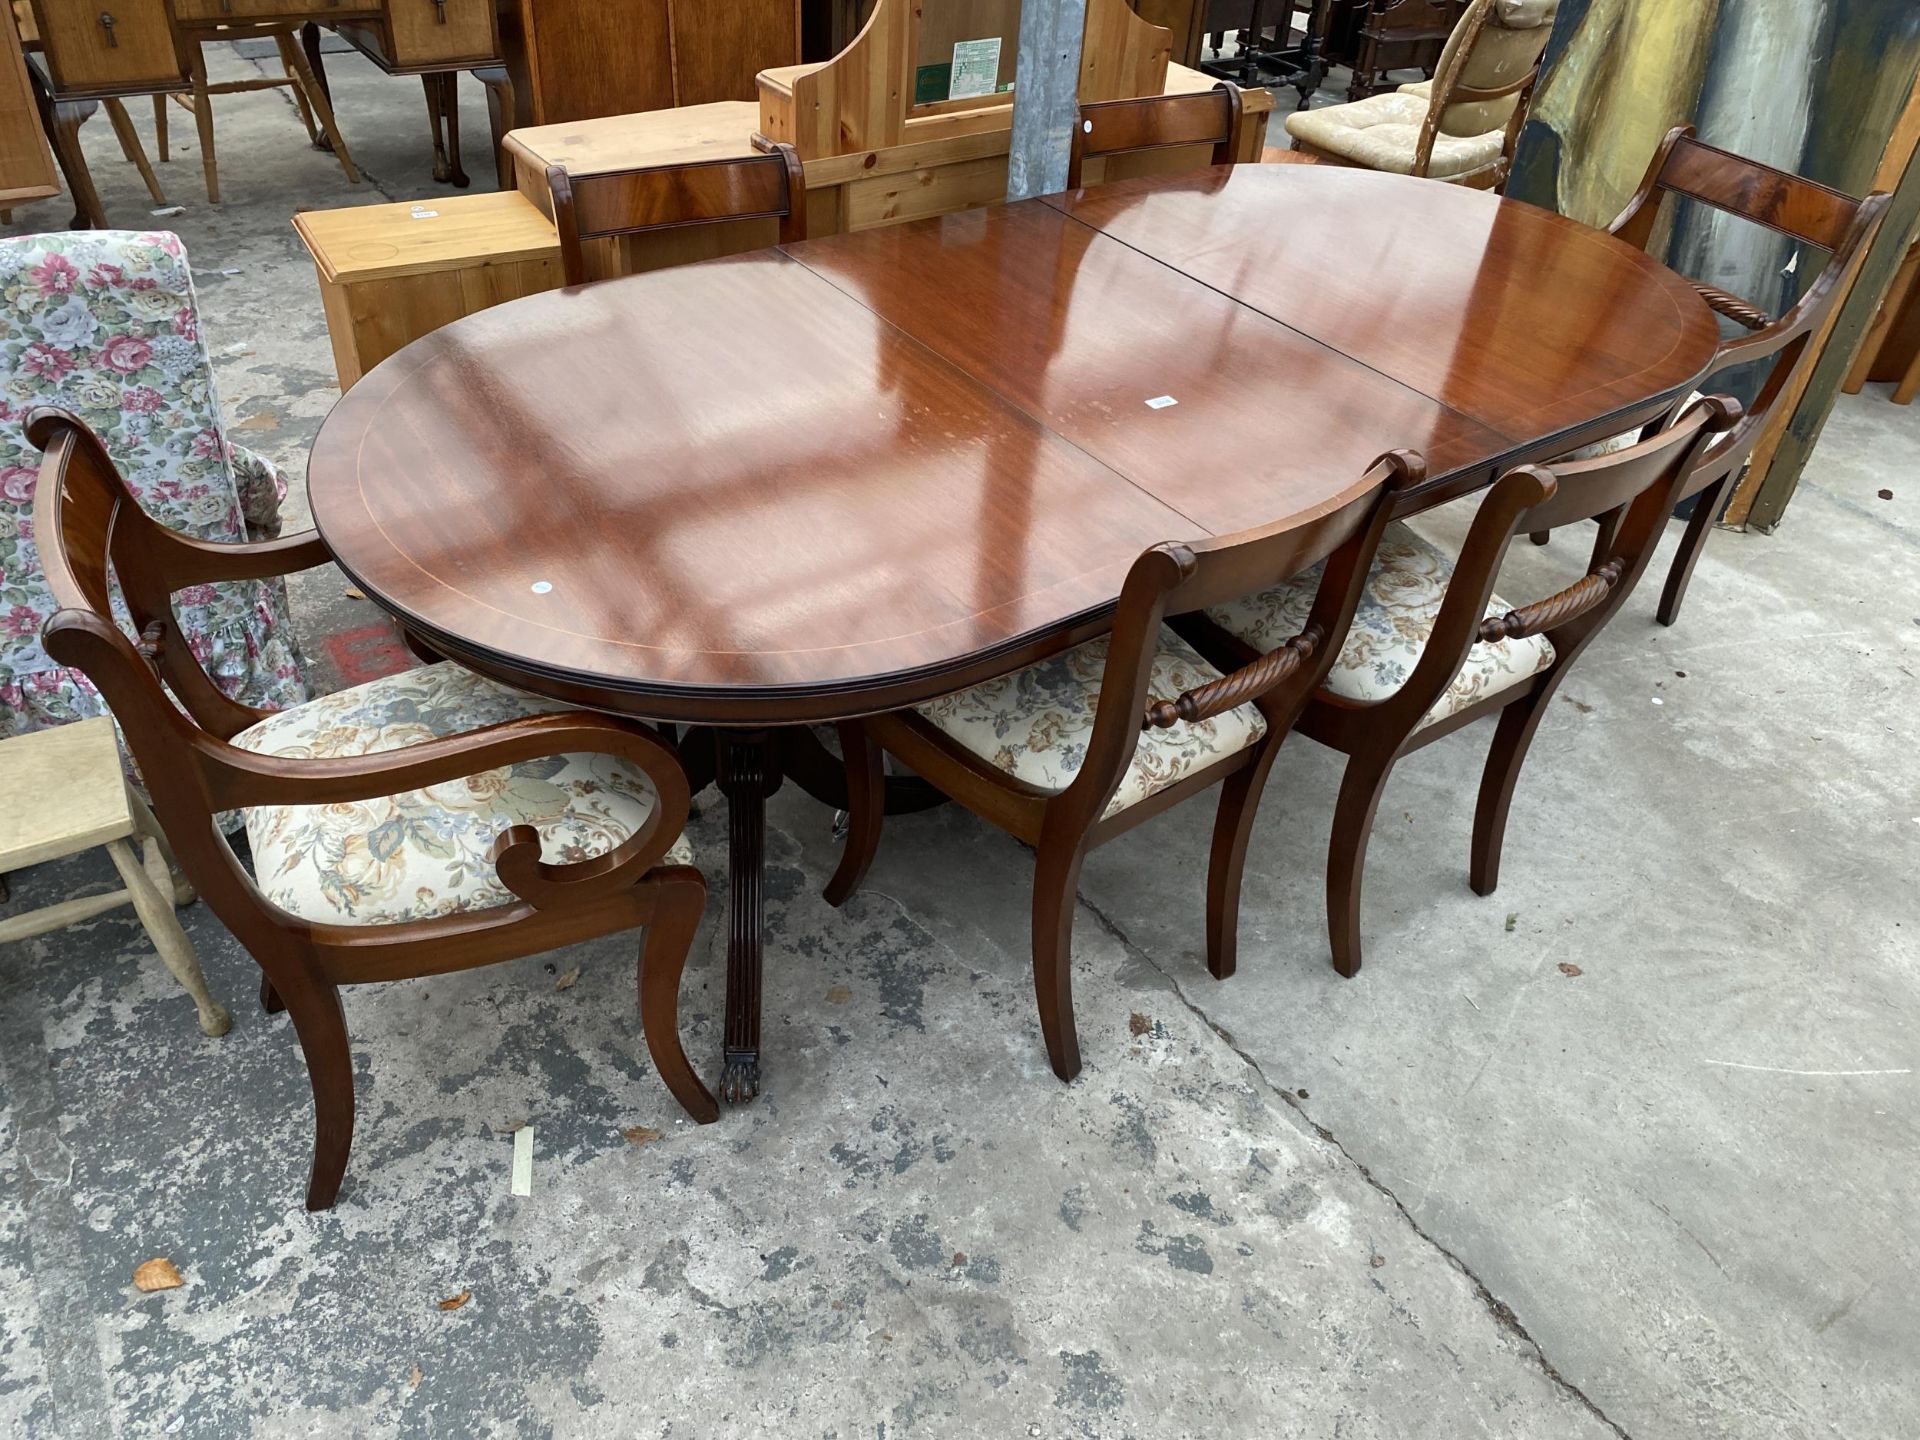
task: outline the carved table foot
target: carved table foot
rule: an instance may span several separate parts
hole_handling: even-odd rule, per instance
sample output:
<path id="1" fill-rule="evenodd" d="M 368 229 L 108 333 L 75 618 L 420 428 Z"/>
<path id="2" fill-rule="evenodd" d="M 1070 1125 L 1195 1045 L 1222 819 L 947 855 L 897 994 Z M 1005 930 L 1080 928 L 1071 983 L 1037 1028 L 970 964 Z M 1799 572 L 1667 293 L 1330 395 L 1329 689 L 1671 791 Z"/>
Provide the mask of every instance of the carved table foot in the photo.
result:
<path id="1" fill-rule="evenodd" d="M 758 1096 L 760 1084 L 760 1066 L 757 1052 L 736 1053 L 729 1051 L 726 1056 L 718 1091 L 722 1101 L 729 1104 L 746 1104 Z"/>

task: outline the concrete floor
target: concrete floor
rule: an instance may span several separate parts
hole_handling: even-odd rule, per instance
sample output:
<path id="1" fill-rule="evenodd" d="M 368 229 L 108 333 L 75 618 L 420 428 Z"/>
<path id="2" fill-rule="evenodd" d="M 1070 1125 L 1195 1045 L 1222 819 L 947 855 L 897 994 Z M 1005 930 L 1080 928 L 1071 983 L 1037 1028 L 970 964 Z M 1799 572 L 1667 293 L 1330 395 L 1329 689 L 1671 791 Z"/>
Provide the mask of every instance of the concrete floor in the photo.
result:
<path id="1" fill-rule="evenodd" d="M 647 1065 L 632 1006 L 630 938 L 462 976 L 351 992 L 361 1130 L 340 1206 L 316 1217 L 299 1209 L 310 1123 L 304 1072 L 285 1022 L 252 1006 L 257 971 L 203 906 L 184 915 L 236 1028 L 209 1041 L 126 915 L 0 952 L 0 1432 L 49 1436 L 912 1435 L 1414 1437 L 1893 1437 L 1920 1434 L 1920 1246 L 1912 1213 L 1920 1004 L 1920 764 L 1912 722 L 1920 668 L 1920 417 L 1874 391 L 1843 403 L 1778 536 L 1717 535 L 1677 630 L 1654 627 L 1644 592 L 1571 677 L 1515 801 L 1503 890 L 1482 901 L 1463 882 L 1482 731 L 1457 734 L 1402 766 L 1380 811 L 1366 900 L 1367 970 L 1343 982 L 1327 967 L 1318 893 L 1337 759 L 1302 740 L 1282 755 L 1254 843 L 1238 977 L 1213 983 L 1199 954 L 1208 807 L 1173 812 L 1096 854 L 1084 879 L 1075 982 L 1087 1071 L 1069 1087 L 1047 1073 L 1028 990 L 1025 851 L 953 808 L 895 821 L 865 893 L 843 913 L 816 898 L 836 856 L 824 811 L 789 791 L 772 813 L 767 1096 L 706 1130 L 683 1124 Z M 197 270 L 229 418 L 293 472 L 336 393 L 312 275 L 285 218 L 294 207 L 431 196 L 420 91 L 343 57 L 332 66 L 345 126 L 369 183 L 349 188 L 274 94 L 219 101 L 226 206 L 205 206 L 190 143 L 164 169 Z M 724 814 L 711 805 L 691 832 L 716 894 L 682 1001 L 690 1050 L 718 1055 Z M 112 216 L 149 224 L 144 197 L 101 124 L 89 139 Z M 84 858 L 16 876 L 20 904 L 110 884 L 105 864 Z M 1508 596 L 1561 584 L 1572 546 L 1516 555 Z M 295 592 L 305 626 L 359 613 L 329 573 Z M 510 1133 L 537 1127 L 533 1198 L 509 1196 Z M 151 1255 L 175 1261 L 185 1288 L 142 1296 L 129 1275 Z M 15 230 L 63 224 L 57 201 L 17 212 Z M 479 90 L 466 86 L 469 133 L 485 134 Z"/>

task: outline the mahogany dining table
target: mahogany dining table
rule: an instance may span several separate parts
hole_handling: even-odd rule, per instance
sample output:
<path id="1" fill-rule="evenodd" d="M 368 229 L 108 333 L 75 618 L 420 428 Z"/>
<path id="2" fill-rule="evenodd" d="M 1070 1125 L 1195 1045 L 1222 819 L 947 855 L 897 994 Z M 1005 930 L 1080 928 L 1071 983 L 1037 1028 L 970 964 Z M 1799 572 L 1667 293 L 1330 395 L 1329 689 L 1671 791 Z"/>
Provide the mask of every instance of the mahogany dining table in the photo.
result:
<path id="1" fill-rule="evenodd" d="M 1533 206 L 1425 180 L 1334 167 L 1246 165 L 1142 179 L 774 248 L 515 300 L 418 339 L 374 369 L 333 408 L 310 455 L 309 488 L 317 528 L 348 577 L 425 647 L 527 691 L 659 722 L 715 727 L 717 781 L 730 806 L 727 1005 L 721 1093 L 735 1103 L 758 1093 L 764 803 L 785 772 L 831 799 L 823 753 L 795 741 L 809 724 L 914 704 L 1042 658 L 1104 631 L 1129 564 L 1147 546 L 1282 521 L 1343 491 L 1384 451 L 1411 447 L 1426 456 L 1429 477 L 1402 502 L 1408 514 L 1485 487 L 1500 470 L 1646 423 L 1674 404 L 1715 355 L 1716 319 L 1683 279 L 1609 235 Z"/>

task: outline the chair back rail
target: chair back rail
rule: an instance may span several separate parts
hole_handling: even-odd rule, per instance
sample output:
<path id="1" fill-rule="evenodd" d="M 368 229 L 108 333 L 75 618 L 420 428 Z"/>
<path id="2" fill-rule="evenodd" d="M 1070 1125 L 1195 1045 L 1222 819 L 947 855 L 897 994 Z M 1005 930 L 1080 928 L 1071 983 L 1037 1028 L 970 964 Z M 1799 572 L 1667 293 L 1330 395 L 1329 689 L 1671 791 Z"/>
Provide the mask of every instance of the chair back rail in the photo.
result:
<path id="1" fill-rule="evenodd" d="M 1442 135 L 1480 134 L 1498 127 L 1503 133 L 1501 152 L 1486 178 L 1491 189 L 1505 182 L 1552 28 L 1549 22 L 1518 29 L 1508 27 L 1495 0 L 1473 0 L 1458 21 L 1435 68 L 1427 112 L 1422 122 L 1411 174 L 1423 178 L 1430 174 L 1434 149 Z M 1498 79 L 1508 64 L 1518 66 L 1512 76 L 1494 84 L 1475 83 L 1480 79 Z M 1463 176 L 1447 177 L 1458 184 Z"/>
<path id="2" fill-rule="evenodd" d="M 1213 144 L 1212 165 L 1232 164 L 1239 152 L 1244 123 L 1243 100 L 1238 88 L 1223 81 L 1210 92 L 1146 97 L 1088 103 L 1080 107 L 1079 122 L 1072 134 L 1067 185 L 1069 189 L 1081 188 L 1084 160 L 1159 149 Z"/>
<path id="3" fill-rule="evenodd" d="M 796 151 L 788 144 L 773 144 L 766 153 L 679 165 L 654 166 L 575 176 L 556 164 L 548 167 L 547 174 L 567 285 L 586 282 L 583 240 L 738 220 L 779 219 L 779 243 L 792 243 L 807 239 L 807 206 L 803 170 Z"/>
<path id="4" fill-rule="evenodd" d="M 1204 718 L 1237 704 L 1259 701 L 1270 727 L 1283 734 L 1324 678 L 1343 643 L 1396 498 L 1425 475 L 1425 462 L 1413 452 L 1396 451 L 1380 458 L 1351 488 L 1309 513 L 1281 523 L 1204 541 L 1160 544 L 1144 552 L 1130 568 L 1116 609 L 1100 696 L 1084 762 L 1065 794 L 1069 816 L 1088 820 L 1099 815 L 1119 785 L 1146 725 L 1165 724 L 1162 702 Z M 1163 621 L 1260 590 L 1296 575 L 1323 557 L 1328 561 L 1307 624 L 1300 635 L 1226 677 L 1169 702 L 1163 698 L 1150 707 L 1147 692 Z"/>
<path id="5" fill-rule="evenodd" d="M 1547 467 L 1524 465 L 1500 477 L 1480 506 L 1456 563 L 1428 641 L 1405 684 L 1377 705 L 1404 722 L 1409 735 L 1452 683 L 1474 643 L 1544 633 L 1554 648 L 1556 667 L 1567 665 L 1625 602 L 1653 557 L 1668 517 L 1701 468 L 1724 476 L 1734 442 L 1709 448 L 1738 425 L 1743 410 L 1735 400 L 1709 396 L 1693 404 L 1677 421 L 1629 449 L 1588 460 Z M 1546 532 L 1596 518 L 1601 521 L 1587 573 L 1561 592 L 1488 623 L 1485 614 L 1511 543 L 1518 534 Z"/>

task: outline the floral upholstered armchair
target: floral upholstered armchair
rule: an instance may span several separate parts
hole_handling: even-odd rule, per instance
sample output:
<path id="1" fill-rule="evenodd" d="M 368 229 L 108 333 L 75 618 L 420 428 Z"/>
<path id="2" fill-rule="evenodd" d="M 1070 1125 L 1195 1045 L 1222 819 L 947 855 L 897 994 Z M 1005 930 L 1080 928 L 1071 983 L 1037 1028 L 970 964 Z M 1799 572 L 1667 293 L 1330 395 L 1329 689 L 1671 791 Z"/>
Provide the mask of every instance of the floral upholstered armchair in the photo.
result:
<path id="1" fill-rule="evenodd" d="M 37 559 L 30 516 L 40 457 L 25 435 L 24 419 L 35 405 L 59 406 L 83 418 L 100 436 L 145 510 L 168 526 L 207 541 L 241 542 L 275 537 L 285 485 L 270 464 L 226 439 L 185 249 L 174 234 L 97 231 L 40 235 L 0 241 L 0 557 L 0 738 L 107 712 L 90 683 L 80 673 L 54 665 L 41 646 L 41 624 L 55 608 Z M 282 581 L 277 580 L 199 585 L 174 596 L 181 627 L 203 667 L 229 696 L 259 708 L 284 708 L 309 698 Z"/>

